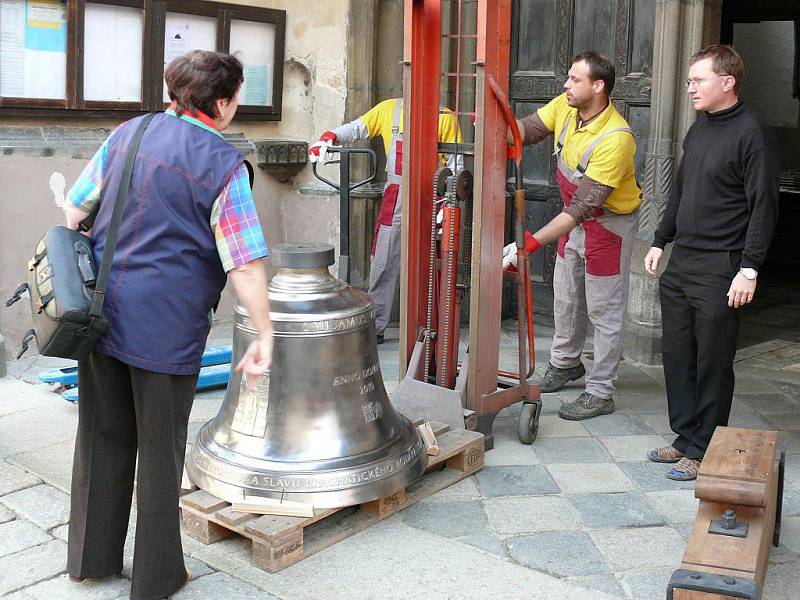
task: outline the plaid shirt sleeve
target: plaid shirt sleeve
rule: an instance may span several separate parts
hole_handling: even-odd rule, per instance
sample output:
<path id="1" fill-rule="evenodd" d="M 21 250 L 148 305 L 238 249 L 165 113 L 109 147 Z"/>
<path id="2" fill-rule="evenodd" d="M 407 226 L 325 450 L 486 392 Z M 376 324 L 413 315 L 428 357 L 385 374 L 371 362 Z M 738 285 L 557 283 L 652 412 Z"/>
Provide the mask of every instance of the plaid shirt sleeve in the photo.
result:
<path id="1" fill-rule="evenodd" d="M 233 174 L 212 207 L 210 225 L 215 235 L 218 252 L 225 272 L 268 255 L 268 250 L 259 221 L 246 167 L 243 162 Z"/>
<path id="2" fill-rule="evenodd" d="M 108 137 L 81 173 L 76 181 L 67 194 L 66 201 L 86 212 L 91 212 L 97 204 L 100 198 L 109 149 L 111 137 Z"/>

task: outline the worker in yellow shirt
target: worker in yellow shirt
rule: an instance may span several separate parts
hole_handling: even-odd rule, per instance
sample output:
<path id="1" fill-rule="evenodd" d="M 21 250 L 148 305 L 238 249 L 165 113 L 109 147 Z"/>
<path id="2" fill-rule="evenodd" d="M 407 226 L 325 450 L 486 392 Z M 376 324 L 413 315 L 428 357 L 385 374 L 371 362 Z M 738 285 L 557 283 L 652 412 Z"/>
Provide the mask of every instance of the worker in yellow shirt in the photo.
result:
<path id="1" fill-rule="evenodd" d="M 594 363 L 585 381 L 585 389 L 575 401 L 563 404 L 558 414 L 564 419 L 580 420 L 614 412 L 613 391 L 621 355 L 623 325 L 627 307 L 630 261 L 634 237 L 638 229 L 638 213 L 641 197 L 634 170 L 635 139 L 629 125 L 608 99 L 616 78 L 614 66 L 606 57 L 593 50 L 575 56 L 564 87 L 566 91 L 533 114 L 517 121 L 525 144 L 538 143 L 554 132 L 558 184 L 563 203 L 563 211 L 533 235 L 526 231 L 525 250 L 530 253 L 551 242 L 558 240 L 553 286 L 555 331 L 550 360 L 542 381 L 541 392 L 554 392 L 587 374 L 580 358 L 590 321 L 594 329 Z M 503 266 L 514 261 L 514 249 L 508 247 Z"/>
<path id="2" fill-rule="evenodd" d="M 317 142 L 310 146 L 308 153 L 310 162 L 325 162 L 327 147 L 336 144 L 345 144 L 378 136 L 382 137 L 385 146 L 387 179 L 383 193 L 383 198 L 374 232 L 368 292 L 375 304 L 377 343 L 383 343 L 385 328 L 389 320 L 400 273 L 400 259 L 401 193 L 403 158 L 403 101 L 401 97 L 380 102 L 362 116 L 331 131 L 324 132 Z M 440 110 L 438 129 L 438 141 L 449 143 L 461 141 L 456 114 L 446 110 Z M 448 165 L 455 173 L 457 164 L 455 157 L 448 157 Z"/>

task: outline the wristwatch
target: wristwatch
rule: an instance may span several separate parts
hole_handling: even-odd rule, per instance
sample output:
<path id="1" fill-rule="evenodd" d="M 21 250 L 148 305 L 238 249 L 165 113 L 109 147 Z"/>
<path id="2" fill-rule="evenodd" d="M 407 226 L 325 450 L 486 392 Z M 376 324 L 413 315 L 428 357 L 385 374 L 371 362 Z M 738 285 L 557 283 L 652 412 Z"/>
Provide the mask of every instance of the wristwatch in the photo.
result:
<path id="1" fill-rule="evenodd" d="M 741 268 L 740 273 L 747 279 L 752 281 L 756 279 L 758 273 L 755 269 L 751 268 Z"/>

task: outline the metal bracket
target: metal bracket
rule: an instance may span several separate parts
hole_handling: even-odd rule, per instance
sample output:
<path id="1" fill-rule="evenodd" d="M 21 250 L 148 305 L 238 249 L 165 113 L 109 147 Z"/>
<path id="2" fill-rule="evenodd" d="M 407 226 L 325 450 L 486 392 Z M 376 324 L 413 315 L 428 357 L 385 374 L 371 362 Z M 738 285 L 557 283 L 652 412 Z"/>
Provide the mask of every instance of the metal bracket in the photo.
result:
<path id="1" fill-rule="evenodd" d="M 674 590 L 696 591 L 750 600 L 757 600 L 761 597 L 759 587 L 754 579 L 714 574 L 683 569 L 677 569 L 673 574 L 668 584 L 667 593 L 667 600 L 673 600 Z"/>
<path id="2" fill-rule="evenodd" d="M 740 538 L 744 538 L 747 536 L 749 524 L 745 521 L 737 521 L 735 511 L 728 507 L 723 513 L 721 520 L 712 520 L 709 525 L 708 530 L 709 534 L 723 535 Z"/>

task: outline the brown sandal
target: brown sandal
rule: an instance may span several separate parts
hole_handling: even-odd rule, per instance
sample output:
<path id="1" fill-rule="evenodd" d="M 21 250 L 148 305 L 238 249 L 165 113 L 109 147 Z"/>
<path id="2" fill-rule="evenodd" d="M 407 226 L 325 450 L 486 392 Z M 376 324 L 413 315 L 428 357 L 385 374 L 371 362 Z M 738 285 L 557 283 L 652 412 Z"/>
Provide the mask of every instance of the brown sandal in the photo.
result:
<path id="1" fill-rule="evenodd" d="M 669 445 L 670 446 L 661 447 L 650 450 L 647 454 L 647 457 L 650 461 L 660 463 L 676 463 L 684 457 L 683 453 L 674 448 L 673 446 Z"/>
<path id="2" fill-rule="evenodd" d="M 676 465 L 671 470 L 666 473 L 667 478 L 678 481 L 691 481 L 696 479 L 700 467 L 701 461 L 696 459 L 690 459 L 685 457 L 680 459 Z"/>

